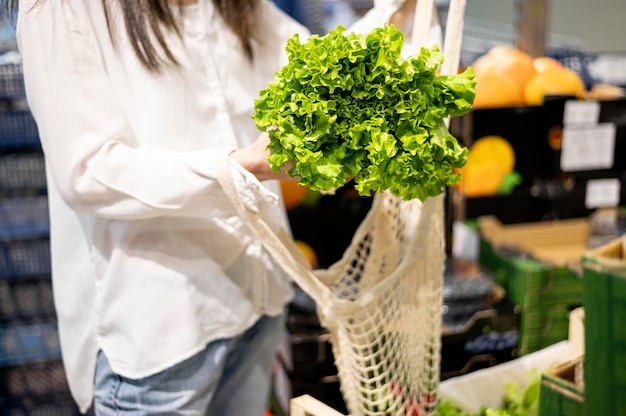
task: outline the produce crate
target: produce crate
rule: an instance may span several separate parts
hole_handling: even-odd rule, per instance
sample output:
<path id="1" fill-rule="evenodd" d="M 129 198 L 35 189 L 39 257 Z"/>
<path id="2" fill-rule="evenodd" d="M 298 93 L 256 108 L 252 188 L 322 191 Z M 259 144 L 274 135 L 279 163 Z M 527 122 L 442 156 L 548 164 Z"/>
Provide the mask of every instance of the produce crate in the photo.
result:
<path id="1" fill-rule="evenodd" d="M 444 380 L 473 372 L 480 369 L 491 367 L 514 358 L 516 346 L 512 346 L 504 340 L 510 336 L 517 338 L 517 331 L 507 324 L 509 320 L 508 311 L 499 310 L 494 308 L 490 308 L 474 313 L 464 326 L 452 329 L 444 327 L 442 332 L 441 349 L 440 380 Z M 494 341 L 494 336 L 499 339 Z"/>
<path id="2" fill-rule="evenodd" d="M 0 110 L 0 149 L 33 148 L 41 148 L 41 144 L 39 138 L 37 125 L 31 113 L 28 109 L 11 109 L 7 110 Z"/>
<path id="3" fill-rule="evenodd" d="M 569 330 L 569 314 L 572 308 L 566 304 L 556 304 L 554 305 L 530 307 L 523 309 L 520 313 L 520 334 L 524 334 L 519 338 L 518 349 L 518 355 L 524 355 L 566 339 L 568 338 Z"/>
<path id="4" fill-rule="evenodd" d="M 49 278 L 51 273 L 50 243 L 48 238 L 27 238 L 23 239 L 0 240 L 0 279 L 4 280 L 17 279 L 22 279 Z"/>
<path id="5" fill-rule="evenodd" d="M 307 325 L 305 319 L 300 319 L 300 323 L 288 325 L 290 350 L 292 362 L 291 381 L 292 397 L 308 394 L 340 410 L 345 410 L 345 404 L 340 389 L 338 374 L 330 341 L 330 335 L 326 329 L 312 325 Z"/>
<path id="6" fill-rule="evenodd" d="M 52 291 L 52 284 L 50 279 L 4 280 L 0 279 L 0 325 L 4 325 L 9 323 L 22 322 L 46 321 L 55 318 L 55 310 Z"/>
<path id="7" fill-rule="evenodd" d="M 504 288 L 510 301 L 519 307 L 520 324 L 519 355 L 526 354 L 561 340 L 567 339 L 568 331 L 568 315 L 569 311 L 582 304 L 582 280 L 579 274 L 580 259 L 587 248 L 590 228 L 588 219 L 574 219 L 546 222 L 503 225 L 493 216 L 485 216 L 478 219 L 479 232 L 481 237 L 479 258 L 482 265 L 491 271 L 497 283 Z"/>
<path id="8" fill-rule="evenodd" d="M 12 406 L 0 407 L 0 416 L 84 416 L 79 410 L 70 397 L 66 397 L 61 401 L 49 403 L 39 403 L 33 404 L 29 403 L 21 404 L 17 404 Z"/>
<path id="9" fill-rule="evenodd" d="M 479 370 L 468 374 L 442 381 L 439 385 L 439 399 L 450 401 L 472 414 L 477 413 L 482 406 L 495 409 L 503 407 L 507 384 L 512 383 L 524 388 L 530 383 L 529 375 L 537 371 L 542 373 L 555 366 L 572 359 L 568 342 L 564 341 L 558 343 L 518 358 L 492 367 Z"/>
<path id="10" fill-rule="evenodd" d="M 589 215 L 595 206 L 587 206 L 587 185 L 591 179 L 616 179 L 622 184 L 618 204 L 626 204 L 626 189 L 623 185 L 626 181 L 626 99 L 600 101 L 576 100 L 561 97 L 548 100 L 541 106 L 518 106 L 475 110 L 461 117 L 452 118 L 450 128 L 451 134 L 468 146 L 483 136 L 495 135 L 503 137 L 512 147 L 516 157 L 514 169 L 522 178 L 522 182 L 509 194 L 499 194 L 474 198 L 463 198 L 460 202 L 468 219 L 490 214 L 508 224 L 557 219 L 577 218 Z M 589 115 L 590 120 L 585 119 L 579 124 L 568 122 L 565 118 L 574 113 Z M 569 106 L 577 104 L 592 107 L 569 112 Z M 593 148 L 594 158 L 589 157 L 588 148 Z"/>
<path id="11" fill-rule="evenodd" d="M 49 322 L 22 324 L 13 324 L 5 325 L 0 327 L 0 366 L 12 366 L 42 361 L 61 359 L 60 343 L 58 335 L 57 325 L 55 321 L 47 321 Z"/>
<path id="12" fill-rule="evenodd" d="M 539 405 L 539 416 L 583 416 L 585 397 L 583 375 L 583 357 L 579 358 L 563 363 L 542 373 L 541 379 Z M 617 415 L 617 413 L 605 413 L 608 415 Z"/>
<path id="13" fill-rule="evenodd" d="M 13 152 L 0 154 L 0 191 L 10 192 L 23 191 L 42 191 L 46 189 L 46 179 L 44 157 L 41 150 L 34 151 L 31 150 L 23 152 Z"/>
<path id="14" fill-rule="evenodd" d="M 69 389 L 63 364 L 61 360 L 51 360 L 15 366 L 11 366 L 0 368 L 0 408 L 10 406 L 22 405 L 27 402 L 51 403 L 63 399 L 67 399 Z"/>
<path id="15" fill-rule="evenodd" d="M 39 236 L 47 236 L 49 231 L 48 196 L 44 195 L 35 195 L 13 196 L 0 198 L 0 238 L 5 238 Z"/>
<path id="16" fill-rule="evenodd" d="M 611 177 L 626 170 L 626 158 L 622 157 L 626 151 L 626 99 L 609 100 L 598 102 L 598 113 L 593 123 L 612 123 L 616 127 L 613 154 L 612 166 L 598 169 L 563 170 L 561 164 L 562 150 L 560 141 L 556 140 L 563 132 L 566 107 L 570 101 L 578 101 L 568 97 L 549 98 L 542 106 L 517 106 L 498 108 L 477 109 L 461 117 L 456 117 L 451 120 L 450 132 L 468 146 L 483 136 L 496 135 L 503 137 L 511 144 L 516 156 L 515 170 L 522 176 L 524 185 L 531 186 L 536 178 L 547 177 L 564 174 L 571 174 L 578 178 L 587 178 L 590 174 L 594 176 L 601 174 Z"/>
<path id="17" fill-rule="evenodd" d="M 626 237 L 622 237 L 583 255 L 583 291 L 585 347 L 586 415 L 619 415 L 626 414 L 626 326 L 623 321 L 626 314 Z"/>
<path id="18" fill-rule="evenodd" d="M 11 101 L 18 100 L 25 100 L 25 89 L 22 64 L 17 62 L 6 62 L 1 64 L 0 65 L 0 100 L 7 100 Z"/>

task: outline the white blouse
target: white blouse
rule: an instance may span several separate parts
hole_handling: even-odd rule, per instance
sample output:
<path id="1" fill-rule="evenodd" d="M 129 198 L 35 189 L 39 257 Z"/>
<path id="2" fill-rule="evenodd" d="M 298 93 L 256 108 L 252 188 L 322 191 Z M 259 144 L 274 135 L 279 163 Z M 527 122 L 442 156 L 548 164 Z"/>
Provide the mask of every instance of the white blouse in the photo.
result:
<path id="1" fill-rule="evenodd" d="M 33 8 L 34 0 L 21 1 L 16 34 L 23 63 L 29 105 L 38 125 L 47 164 L 54 294 L 64 363 L 73 395 L 83 412 L 91 405 L 96 352 L 102 348 L 115 372 L 130 378 L 140 378 L 159 372 L 199 352 L 210 341 L 243 333 L 263 313 L 279 315 L 292 295 L 289 279 L 269 257 L 254 234 L 238 216 L 216 181 L 216 169 L 224 165 L 229 150 L 251 144 L 260 135 L 251 117 L 254 100 L 285 61 L 285 41 L 296 32 L 307 37 L 306 31 L 267 0 L 260 1 L 253 45 L 255 59 L 251 64 L 209 0 L 201 0 L 199 6 L 186 8 L 182 16 L 188 23 L 182 41 L 174 35 L 167 40 L 183 69 L 170 68 L 157 75 L 146 70 L 139 64 L 129 43 L 122 39 L 124 30 L 121 10 L 112 10 L 112 22 L 119 30 L 114 49 L 100 0 L 47 0 Z M 261 183 L 230 158 L 230 169 L 243 201 L 257 208 L 274 230 L 287 225 L 276 182 Z"/>

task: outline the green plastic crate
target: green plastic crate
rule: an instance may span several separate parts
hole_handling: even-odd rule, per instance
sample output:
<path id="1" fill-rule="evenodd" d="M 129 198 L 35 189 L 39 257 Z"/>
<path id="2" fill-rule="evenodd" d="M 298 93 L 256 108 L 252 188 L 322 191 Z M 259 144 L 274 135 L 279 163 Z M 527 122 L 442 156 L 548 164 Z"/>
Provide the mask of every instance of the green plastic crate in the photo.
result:
<path id="1" fill-rule="evenodd" d="M 529 353 L 534 352 L 568 338 L 570 305 L 561 304 L 561 305 L 538 306 L 523 308 L 520 312 L 520 324 L 518 350 L 518 355 L 525 355 Z"/>
<path id="2" fill-rule="evenodd" d="M 594 250 L 585 253 L 583 257 L 583 304 L 585 312 L 585 376 L 587 392 L 586 414 L 590 416 L 595 415 L 626 415 L 626 246 L 626 237 L 622 237 Z"/>
<path id="3" fill-rule="evenodd" d="M 578 305 L 582 304 L 582 280 L 578 274 L 569 267 L 549 265 L 537 260 L 520 257 L 500 251 L 487 241 L 481 240 L 480 260 L 483 265 L 490 269 L 499 285 L 505 289 L 509 298 L 514 304 L 527 307 L 561 304 Z"/>
<path id="4" fill-rule="evenodd" d="M 581 380 L 583 377 L 581 373 L 582 363 L 582 357 L 575 360 L 569 361 L 549 370 L 542 374 L 541 379 L 539 406 L 539 416 L 584 416 L 585 394 Z"/>
<path id="5" fill-rule="evenodd" d="M 503 225 L 489 217 L 483 217 L 478 220 L 481 232 L 479 257 L 481 265 L 489 270 L 498 284 L 504 288 L 510 301 L 519 307 L 520 332 L 518 350 L 519 355 L 527 354 L 568 338 L 569 312 L 582 304 L 583 289 L 581 274 L 569 266 L 579 264 L 585 250 L 588 233 L 588 222 L 584 220 L 571 220 L 554 223 L 538 223 Z M 560 261 L 549 261 L 539 257 L 543 246 L 548 254 L 556 254 Z M 536 252 L 530 251 L 534 247 L 538 247 Z"/>

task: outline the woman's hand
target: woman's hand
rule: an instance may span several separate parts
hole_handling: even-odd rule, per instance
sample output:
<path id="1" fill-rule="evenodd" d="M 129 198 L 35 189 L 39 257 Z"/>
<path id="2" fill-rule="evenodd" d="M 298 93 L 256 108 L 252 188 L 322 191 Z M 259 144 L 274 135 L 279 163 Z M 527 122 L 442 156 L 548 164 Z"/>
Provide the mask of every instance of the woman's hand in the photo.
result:
<path id="1" fill-rule="evenodd" d="M 414 12 L 417 4 L 417 0 L 406 0 L 403 4 L 397 11 L 393 13 L 389 20 L 388 24 L 393 24 L 397 30 L 403 31 L 406 27 L 409 18 Z"/>
<path id="2" fill-rule="evenodd" d="M 297 181 L 298 177 L 292 177 L 287 174 L 287 170 L 291 167 L 291 161 L 284 165 L 279 172 L 273 172 L 268 161 L 269 153 L 267 147 L 269 143 L 269 137 L 266 133 L 262 133 L 252 145 L 244 148 L 235 150 L 230 156 L 247 170 L 256 176 L 259 181 L 272 180 L 290 180 Z"/>

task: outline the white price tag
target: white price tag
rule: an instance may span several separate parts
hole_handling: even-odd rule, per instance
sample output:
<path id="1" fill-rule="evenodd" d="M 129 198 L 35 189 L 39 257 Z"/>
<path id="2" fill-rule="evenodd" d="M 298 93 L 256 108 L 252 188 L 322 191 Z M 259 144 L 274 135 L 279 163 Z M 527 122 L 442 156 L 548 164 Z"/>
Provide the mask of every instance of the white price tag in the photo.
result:
<path id="1" fill-rule="evenodd" d="M 480 241 L 477 231 L 473 230 L 463 223 L 458 221 L 453 223 L 452 234 L 453 238 L 452 251 L 452 256 L 457 259 L 478 260 Z"/>
<path id="2" fill-rule="evenodd" d="M 598 124 L 601 106 L 599 102 L 595 101 L 574 100 L 570 100 L 565 103 L 563 119 L 563 125 L 572 124 L 591 124 L 593 125 Z"/>
<path id="3" fill-rule="evenodd" d="M 609 169 L 613 166 L 614 160 L 614 155 L 616 131 L 616 126 L 612 123 L 602 123 L 593 126 L 575 125 L 565 125 L 563 132 L 563 137 L 560 163 L 563 172 L 576 171 Z"/>
<path id="4" fill-rule="evenodd" d="M 621 185 L 620 180 L 612 178 L 613 179 L 605 179 L 589 180 L 586 186 L 585 203 L 586 209 L 593 209 L 603 207 L 613 207 L 618 206 L 620 201 Z"/>

